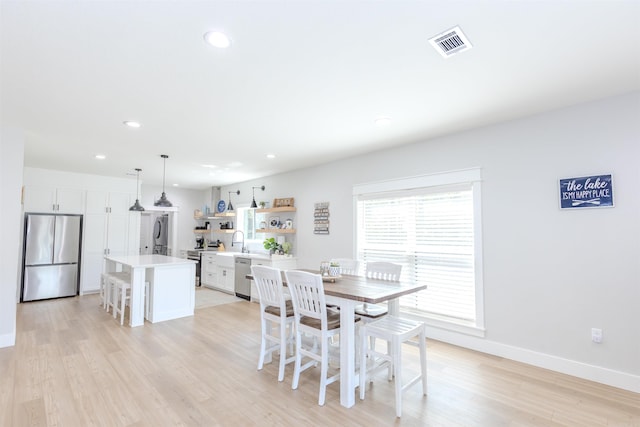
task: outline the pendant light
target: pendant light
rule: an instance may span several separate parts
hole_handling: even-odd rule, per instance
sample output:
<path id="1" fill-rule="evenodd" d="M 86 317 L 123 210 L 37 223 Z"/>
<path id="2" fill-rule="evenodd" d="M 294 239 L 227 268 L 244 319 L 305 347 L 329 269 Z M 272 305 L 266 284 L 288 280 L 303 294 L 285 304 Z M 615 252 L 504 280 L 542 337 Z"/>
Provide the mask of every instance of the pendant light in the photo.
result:
<path id="1" fill-rule="evenodd" d="M 160 156 L 164 159 L 163 174 L 163 189 L 162 193 L 161 198 L 154 203 L 154 206 L 169 207 L 173 206 L 171 202 L 167 199 L 165 192 L 165 182 L 166 164 L 166 160 L 169 156 L 164 154 Z"/>
<path id="2" fill-rule="evenodd" d="M 136 199 L 134 205 L 132 205 L 129 209 L 129 211 L 143 211 L 145 210 L 143 206 L 142 207 L 139 201 L 139 174 L 142 170 L 139 168 L 135 168 L 137 178 L 136 179 Z"/>
<path id="3" fill-rule="evenodd" d="M 228 198 L 227 211 L 233 211 L 234 209 L 234 208 L 231 201 L 231 194 L 233 193 L 237 193 L 235 194 L 240 195 L 240 190 L 236 190 L 238 191 L 232 191 L 228 192 L 229 196 Z"/>
<path id="4" fill-rule="evenodd" d="M 265 186 L 263 184 L 262 186 L 252 187 L 253 199 L 250 207 L 252 208 L 256 208 L 258 207 L 256 202 L 255 199 L 255 190 L 256 188 L 260 188 L 263 192 L 265 190 Z"/>

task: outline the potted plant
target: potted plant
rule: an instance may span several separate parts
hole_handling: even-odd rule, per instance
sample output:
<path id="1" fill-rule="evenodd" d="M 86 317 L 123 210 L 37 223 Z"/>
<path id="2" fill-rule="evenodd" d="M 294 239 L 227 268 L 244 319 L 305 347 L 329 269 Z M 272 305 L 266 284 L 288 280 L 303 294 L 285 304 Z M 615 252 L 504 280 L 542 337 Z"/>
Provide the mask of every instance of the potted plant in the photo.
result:
<path id="1" fill-rule="evenodd" d="M 264 240 L 263 245 L 264 248 L 268 250 L 270 254 L 274 254 L 277 251 L 281 249 L 280 246 L 275 239 L 275 238 L 271 237 Z"/>
<path id="2" fill-rule="evenodd" d="M 341 271 L 340 266 L 338 262 L 331 262 L 329 268 L 329 275 L 335 277 L 340 276 Z"/>
<path id="3" fill-rule="evenodd" d="M 290 242 L 286 242 L 286 241 L 282 243 L 281 247 L 285 255 L 291 254 L 290 253 L 292 247 L 292 245 Z"/>

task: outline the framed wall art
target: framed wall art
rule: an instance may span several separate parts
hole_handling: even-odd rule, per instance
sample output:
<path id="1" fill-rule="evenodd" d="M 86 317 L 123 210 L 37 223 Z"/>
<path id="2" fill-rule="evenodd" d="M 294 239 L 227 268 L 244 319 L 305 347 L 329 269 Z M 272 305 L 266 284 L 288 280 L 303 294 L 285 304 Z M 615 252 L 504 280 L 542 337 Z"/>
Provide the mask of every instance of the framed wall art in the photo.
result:
<path id="1" fill-rule="evenodd" d="M 612 174 L 607 175 L 597 175 L 581 177 L 561 179 L 559 180 L 560 202 L 560 209 L 566 209 L 595 208 L 604 207 L 614 207 Z"/>

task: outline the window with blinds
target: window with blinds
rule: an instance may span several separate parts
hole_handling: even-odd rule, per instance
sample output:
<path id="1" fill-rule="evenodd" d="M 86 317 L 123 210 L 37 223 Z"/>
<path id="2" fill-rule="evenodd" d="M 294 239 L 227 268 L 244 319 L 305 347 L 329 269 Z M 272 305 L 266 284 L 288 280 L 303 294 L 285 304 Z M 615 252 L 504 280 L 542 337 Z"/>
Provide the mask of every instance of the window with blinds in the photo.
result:
<path id="1" fill-rule="evenodd" d="M 431 187 L 400 191 L 359 194 L 356 199 L 357 207 L 357 257 L 363 261 L 389 261 L 402 264 L 402 280 L 419 282 L 427 284 L 427 289 L 401 298 L 400 305 L 402 311 L 408 311 L 418 315 L 471 324 L 476 324 L 476 291 L 474 263 L 474 196 L 472 183 Z"/>

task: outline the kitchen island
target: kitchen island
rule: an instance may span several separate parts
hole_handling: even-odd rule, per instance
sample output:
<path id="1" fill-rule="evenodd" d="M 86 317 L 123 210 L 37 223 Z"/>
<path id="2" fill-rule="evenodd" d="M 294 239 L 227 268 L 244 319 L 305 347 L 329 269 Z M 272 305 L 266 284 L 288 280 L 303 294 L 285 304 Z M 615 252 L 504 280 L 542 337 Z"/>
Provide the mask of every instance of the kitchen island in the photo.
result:
<path id="1" fill-rule="evenodd" d="M 131 327 L 143 325 L 145 318 L 152 323 L 194 315 L 195 299 L 195 261 L 187 259 L 158 255 L 133 255 L 131 256 L 105 256 L 105 272 L 130 271 L 131 275 L 130 323 Z M 145 314 L 145 301 L 148 297 L 147 311 Z M 149 283 L 145 293 L 145 282 Z"/>

